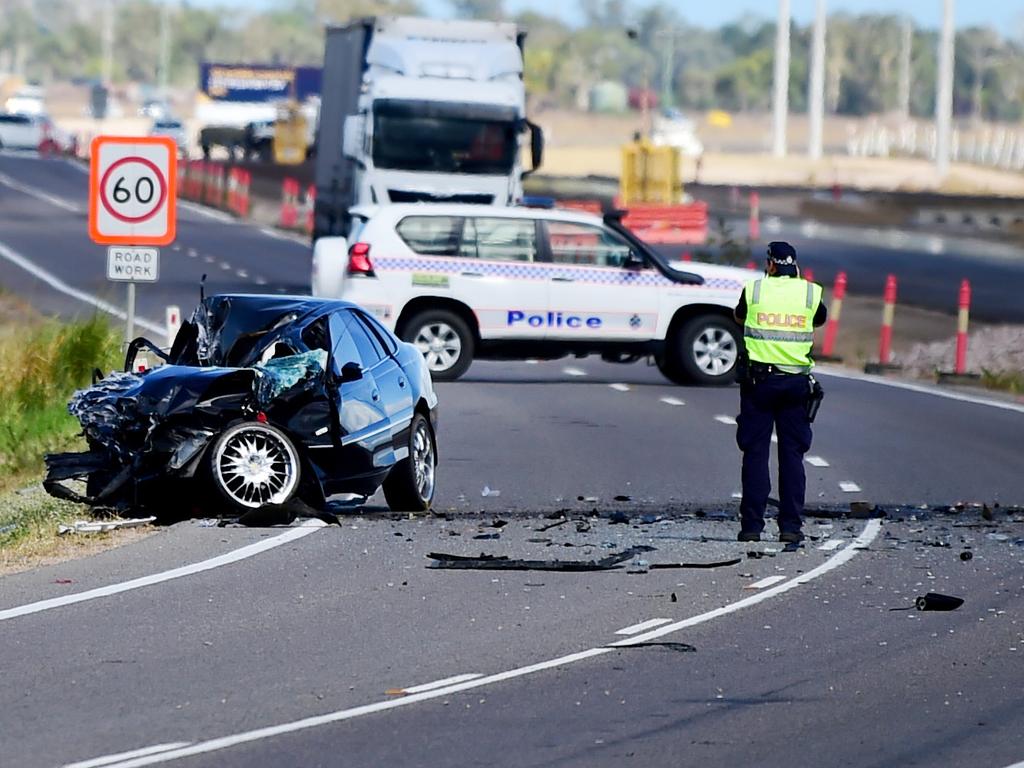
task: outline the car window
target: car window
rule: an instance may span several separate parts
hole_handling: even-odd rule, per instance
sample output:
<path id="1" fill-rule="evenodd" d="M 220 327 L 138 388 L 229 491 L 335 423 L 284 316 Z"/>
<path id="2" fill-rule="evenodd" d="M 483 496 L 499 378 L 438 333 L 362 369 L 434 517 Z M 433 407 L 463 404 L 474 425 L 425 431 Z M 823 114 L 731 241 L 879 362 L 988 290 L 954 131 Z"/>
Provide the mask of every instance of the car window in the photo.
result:
<path id="1" fill-rule="evenodd" d="M 552 259 L 553 263 L 577 264 L 618 267 L 623 266 L 628 259 L 631 250 L 630 246 L 615 233 L 597 226 L 561 221 L 546 221 Z"/>
<path id="2" fill-rule="evenodd" d="M 459 254 L 464 257 L 504 261 L 534 261 L 536 256 L 535 222 L 531 219 L 493 218 L 468 218 L 466 222 Z"/>
<path id="3" fill-rule="evenodd" d="M 382 345 L 372 332 L 356 317 L 356 313 L 350 312 L 348 316 L 347 329 L 353 340 L 366 367 L 371 367 L 388 356 Z"/>
<path id="4" fill-rule="evenodd" d="M 373 335 L 382 346 L 388 355 L 394 354 L 397 350 L 397 345 L 393 336 L 372 316 L 362 312 L 355 312 L 356 316 L 368 327 Z"/>
<path id="5" fill-rule="evenodd" d="M 461 226 L 460 217 L 438 216 L 411 216 L 405 218 L 397 225 L 396 230 L 400 237 L 415 253 L 432 256 L 457 256 Z"/>
<path id="6" fill-rule="evenodd" d="M 31 119 L 26 116 L 5 114 L 0 116 L 0 123 L 13 124 L 26 125 L 31 123 Z"/>
<path id="7" fill-rule="evenodd" d="M 330 316 L 329 326 L 331 342 L 333 346 L 331 358 L 331 366 L 334 373 L 340 375 L 342 367 L 347 363 L 355 362 L 365 367 L 371 363 L 363 359 L 355 340 L 349 330 L 349 325 L 352 318 L 348 312 L 336 312 Z"/>

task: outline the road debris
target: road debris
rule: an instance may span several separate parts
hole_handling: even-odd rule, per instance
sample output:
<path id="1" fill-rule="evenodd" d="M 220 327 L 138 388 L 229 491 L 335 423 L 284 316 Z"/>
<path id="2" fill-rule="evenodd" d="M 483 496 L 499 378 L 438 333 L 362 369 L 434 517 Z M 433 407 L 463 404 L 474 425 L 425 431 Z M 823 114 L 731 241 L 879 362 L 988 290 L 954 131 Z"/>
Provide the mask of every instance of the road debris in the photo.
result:
<path id="1" fill-rule="evenodd" d="M 915 599 L 915 606 L 918 611 L 950 611 L 955 610 L 961 606 L 964 602 L 962 598 L 935 593 L 928 593 Z"/>
<path id="2" fill-rule="evenodd" d="M 481 497 L 498 497 L 501 495 L 501 491 L 496 489 L 491 489 L 489 486 L 485 485 L 481 492 Z"/>
<path id="3" fill-rule="evenodd" d="M 973 553 L 970 551 L 962 551 L 959 556 L 962 561 L 970 561 L 973 557 Z"/>
<path id="4" fill-rule="evenodd" d="M 92 521 L 79 520 L 69 525 L 58 525 L 58 534 L 62 535 L 72 533 L 102 533 L 120 529 L 139 527 L 156 521 L 155 515 L 146 518 L 124 519 L 116 519 Z"/>
<path id="5" fill-rule="evenodd" d="M 711 569 L 736 565 L 743 561 L 741 557 L 722 561 L 702 562 L 655 563 L 650 566 L 651 570 L 664 569 Z"/>
<path id="6" fill-rule="evenodd" d="M 538 532 L 544 532 L 556 527 L 563 525 L 569 522 L 568 518 L 563 518 L 555 522 L 547 524 L 535 529 Z"/>
<path id="7" fill-rule="evenodd" d="M 692 652 L 696 652 L 696 647 L 690 644 L 682 642 L 666 641 L 662 642 L 651 642 L 631 643 L 620 645 L 605 647 L 613 647 L 618 649 L 643 648 L 661 648 L 674 651 L 687 653 Z"/>
<path id="8" fill-rule="evenodd" d="M 565 571 L 571 572 L 600 571 L 615 569 L 624 562 L 631 559 L 639 553 L 653 551 L 652 547 L 641 545 L 595 560 L 584 561 L 512 559 L 505 556 L 482 554 L 476 557 L 433 552 L 426 554 L 427 558 L 434 561 L 429 567 L 445 569 L 514 570 Z"/>

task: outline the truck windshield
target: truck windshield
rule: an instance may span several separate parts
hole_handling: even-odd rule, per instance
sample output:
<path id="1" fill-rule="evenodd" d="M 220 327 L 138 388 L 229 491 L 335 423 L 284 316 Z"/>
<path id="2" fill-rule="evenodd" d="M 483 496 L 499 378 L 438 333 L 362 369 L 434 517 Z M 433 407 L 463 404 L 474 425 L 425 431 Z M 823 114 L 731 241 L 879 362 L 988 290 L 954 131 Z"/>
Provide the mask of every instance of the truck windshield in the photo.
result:
<path id="1" fill-rule="evenodd" d="M 455 110 L 435 108 L 420 110 L 410 103 L 400 104 L 377 104 L 374 110 L 373 162 L 377 168 L 427 172 L 504 175 L 512 170 L 518 148 L 517 125 L 512 114 L 489 115 L 468 113 L 454 114 Z"/>

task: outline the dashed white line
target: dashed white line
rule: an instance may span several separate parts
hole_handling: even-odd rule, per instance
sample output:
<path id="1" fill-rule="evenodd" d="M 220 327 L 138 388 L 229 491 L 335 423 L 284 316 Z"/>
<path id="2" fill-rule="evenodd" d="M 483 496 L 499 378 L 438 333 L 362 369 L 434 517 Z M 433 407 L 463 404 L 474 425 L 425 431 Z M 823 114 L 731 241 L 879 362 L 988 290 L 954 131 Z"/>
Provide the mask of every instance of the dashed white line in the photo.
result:
<path id="1" fill-rule="evenodd" d="M 228 214 L 198 205 L 187 201 L 179 200 L 177 204 L 179 208 L 183 208 L 206 217 L 222 223 L 238 224 L 237 220 Z"/>
<path id="2" fill-rule="evenodd" d="M 230 271 L 232 268 L 229 262 L 220 262 L 219 267 L 224 271 Z"/>
<path id="3" fill-rule="evenodd" d="M 266 285 L 268 281 L 267 280 L 267 279 L 261 276 L 256 276 L 254 279 L 255 283 L 259 285 Z"/>
<path id="4" fill-rule="evenodd" d="M 210 264 L 214 263 L 216 259 L 212 256 L 208 255 L 203 257 L 204 262 Z"/>
<path id="5" fill-rule="evenodd" d="M 734 499 L 741 499 L 744 497 L 743 496 L 742 492 L 738 491 L 734 491 L 730 496 Z"/>
<path id="6" fill-rule="evenodd" d="M 181 245 L 177 243 L 176 243 L 172 245 L 172 250 L 177 252 L 181 250 Z"/>
<path id="7" fill-rule="evenodd" d="M 774 585 L 786 579 L 787 577 L 783 575 L 773 575 L 762 579 L 756 582 L 746 585 L 745 589 L 760 589 Z"/>
<path id="8" fill-rule="evenodd" d="M 437 689 L 482 677 L 481 673 L 468 673 L 447 678 L 415 686 L 404 688 L 401 690 L 406 694 L 414 694 Z"/>
<path id="9" fill-rule="evenodd" d="M 831 551 L 836 549 L 843 545 L 843 539 L 832 539 L 827 541 L 818 547 L 819 550 L 826 551 Z"/>
<path id="10" fill-rule="evenodd" d="M 670 623 L 673 620 L 666 618 L 655 618 L 617 630 L 614 634 L 621 635 L 633 635 L 664 624 Z"/>
<path id="11" fill-rule="evenodd" d="M 62 768 L 98 768 L 129 759 L 147 756 L 187 746 L 192 742 L 171 742 L 120 753 L 99 757 L 92 759 L 64 765 Z"/>
<path id="12" fill-rule="evenodd" d="M 188 248 L 187 253 L 187 255 L 191 258 L 196 258 L 198 257 L 198 253 L 196 249 L 194 248 Z"/>
<path id="13" fill-rule="evenodd" d="M 684 406 L 685 402 L 682 400 L 674 397 L 661 397 L 660 402 L 673 406 Z"/>
<path id="14" fill-rule="evenodd" d="M 862 490 L 857 483 L 850 481 L 842 481 L 838 484 L 842 492 L 849 493 L 858 493 Z"/>
<path id="15" fill-rule="evenodd" d="M 272 538 L 263 540 L 206 560 L 155 574 L 90 590 L 31 603 L 0 611 L 0 621 L 40 612 L 64 606 L 92 600 L 141 588 L 195 574 L 240 561 L 307 536 L 326 526 L 324 522 L 314 519 Z"/>
<path id="16" fill-rule="evenodd" d="M 713 416 L 715 420 L 723 424 L 730 425 L 736 425 L 736 420 L 732 417 L 725 415 L 720 414 Z"/>
<path id="17" fill-rule="evenodd" d="M 617 391 L 624 392 L 630 391 L 630 387 L 626 384 L 622 383 L 614 383 L 607 385 L 612 389 Z"/>
<path id="18" fill-rule="evenodd" d="M 881 527 L 881 520 L 869 520 L 860 535 L 847 547 L 811 570 L 784 583 L 713 610 L 627 638 L 609 645 L 598 647 L 441 688 L 396 699 L 392 699 L 209 740 L 159 754 L 129 760 L 116 764 L 116 768 L 136 768 L 213 752 L 334 723 L 350 720 L 370 714 L 396 709 L 552 669 L 615 652 L 617 648 L 646 642 L 685 628 L 698 625 L 760 603 L 815 579 L 841 566 L 857 555 L 858 549 L 867 545 L 876 538 Z"/>
<path id="19" fill-rule="evenodd" d="M 563 369 L 563 373 L 569 376 L 577 377 L 588 376 L 587 372 L 579 368 L 571 367 L 567 367 Z"/>
<path id="20" fill-rule="evenodd" d="M 805 459 L 806 462 L 811 465 L 817 467 L 829 467 L 830 465 L 828 461 L 821 457 L 817 456 L 807 456 Z"/>
<path id="21" fill-rule="evenodd" d="M 245 269 L 240 269 L 236 271 L 236 275 L 240 278 L 244 279 L 248 278 L 248 273 Z"/>
<path id="22" fill-rule="evenodd" d="M 6 174 L 0 173 L 0 183 L 26 195 L 30 196 L 66 211 L 73 213 L 82 213 L 85 211 L 81 207 L 64 199 L 50 194 L 31 186 L 25 185 L 12 178 Z"/>

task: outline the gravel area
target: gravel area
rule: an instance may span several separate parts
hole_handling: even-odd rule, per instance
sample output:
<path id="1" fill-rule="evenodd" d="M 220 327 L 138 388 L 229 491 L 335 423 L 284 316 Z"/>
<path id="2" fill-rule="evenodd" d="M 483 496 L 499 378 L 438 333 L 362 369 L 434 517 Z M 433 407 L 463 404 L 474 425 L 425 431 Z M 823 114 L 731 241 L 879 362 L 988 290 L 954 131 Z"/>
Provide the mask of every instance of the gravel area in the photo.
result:
<path id="1" fill-rule="evenodd" d="M 994 373 L 1013 372 L 1024 372 L 1024 326 L 1005 325 L 987 327 L 969 335 L 967 362 L 968 371 L 975 373 L 986 371 Z M 932 377 L 936 371 L 947 371 L 955 355 L 955 336 L 943 341 L 915 345 L 898 360 L 906 372 L 918 376 Z"/>

